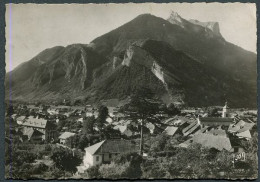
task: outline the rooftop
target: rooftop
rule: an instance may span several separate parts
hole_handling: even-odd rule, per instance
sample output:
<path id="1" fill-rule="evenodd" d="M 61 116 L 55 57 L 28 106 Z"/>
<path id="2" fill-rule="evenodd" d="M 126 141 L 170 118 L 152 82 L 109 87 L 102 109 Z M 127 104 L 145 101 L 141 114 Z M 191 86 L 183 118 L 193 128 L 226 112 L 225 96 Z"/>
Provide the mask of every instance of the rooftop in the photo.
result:
<path id="1" fill-rule="evenodd" d="M 169 126 L 165 129 L 165 133 L 168 135 L 172 135 L 171 136 L 175 134 L 178 129 L 178 127 Z"/>
<path id="2" fill-rule="evenodd" d="M 15 120 L 19 121 L 23 121 L 26 117 L 27 116 L 20 116 Z"/>
<path id="3" fill-rule="evenodd" d="M 221 151 L 221 150 L 226 149 L 224 150 L 230 151 L 232 148 L 230 141 L 230 140 L 228 137 L 219 135 L 215 135 L 203 133 L 199 133 L 201 134 L 194 135 L 194 137 L 188 140 L 181 144 L 179 145 L 186 147 L 193 143 L 198 143 L 202 145 L 203 147 L 214 148 Z"/>
<path id="4" fill-rule="evenodd" d="M 247 131 L 244 131 L 240 133 L 239 133 L 235 136 L 238 136 L 240 138 L 245 138 L 249 139 L 252 138 L 251 134 L 249 130 L 245 130 Z"/>
<path id="5" fill-rule="evenodd" d="M 27 126 L 39 128 L 46 128 L 47 124 L 47 120 L 46 120 L 42 118 L 34 118 L 33 116 L 29 116 L 21 125 L 23 126 Z"/>
<path id="6" fill-rule="evenodd" d="M 111 153 L 123 153 L 132 152 L 136 152 L 138 151 L 138 147 L 136 144 L 129 140 L 124 140 L 120 139 L 118 140 L 105 140 L 89 147 L 85 148 L 85 151 L 91 154 L 92 155 L 96 154 Z"/>
<path id="7" fill-rule="evenodd" d="M 233 119 L 232 118 L 228 118 L 216 117 L 202 117 L 198 119 L 202 122 L 233 122 Z"/>
<path id="8" fill-rule="evenodd" d="M 59 137 L 59 139 L 66 139 L 75 135 L 75 133 L 69 132 L 66 132 L 62 133 Z"/>
<path id="9" fill-rule="evenodd" d="M 45 135 L 43 133 L 39 131 L 32 128 L 28 128 L 24 130 L 23 135 L 24 135 L 28 136 L 29 140 L 32 136 L 33 135 L 40 136 Z"/>
<path id="10" fill-rule="evenodd" d="M 243 132 L 247 130 L 251 130 L 255 124 L 253 123 L 249 123 L 242 120 L 240 120 L 240 121 L 234 124 L 229 126 L 228 131 L 233 133 L 235 132 L 239 132 L 237 133 Z"/>
<path id="11" fill-rule="evenodd" d="M 227 134 L 225 130 L 219 129 L 213 129 L 209 131 L 206 133 L 216 135 L 227 136 Z"/>
<path id="12" fill-rule="evenodd" d="M 124 132 L 127 130 L 127 126 L 125 125 L 116 125 L 113 129 L 119 130 L 122 134 Z"/>

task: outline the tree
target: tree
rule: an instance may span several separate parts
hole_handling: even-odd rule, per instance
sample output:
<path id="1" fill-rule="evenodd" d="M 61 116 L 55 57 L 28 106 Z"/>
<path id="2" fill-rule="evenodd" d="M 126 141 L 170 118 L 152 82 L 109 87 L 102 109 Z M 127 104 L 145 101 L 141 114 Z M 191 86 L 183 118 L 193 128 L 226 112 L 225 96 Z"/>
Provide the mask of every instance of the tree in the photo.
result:
<path id="1" fill-rule="evenodd" d="M 82 161 L 81 157 L 77 154 L 79 153 L 74 153 L 74 152 L 68 149 L 62 148 L 56 148 L 51 156 L 51 158 L 54 162 L 56 167 L 59 169 L 64 171 L 64 175 L 65 175 L 65 171 L 72 173 L 72 174 L 76 172 L 77 170 L 77 168 L 76 168 Z"/>
<path id="2" fill-rule="evenodd" d="M 257 132 L 255 132 L 252 134 L 252 138 L 248 141 L 244 141 L 241 143 L 243 148 L 245 149 L 246 155 L 246 161 L 242 163 L 242 166 L 247 166 L 248 174 L 249 177 L 255 178 L 257 176 L 258 168 L 257 170 L 258 162 L 257 152 L 258 150 L 258 136 Z"/>
<path id="3" fill-rule="evenodd" d="M 131 95 L 129 103 L 120 108 L 120 111 L 125 113 L 132 122 L 136 122 L 140 123 L 141 127 L 141 131 L 140 150 L 140 154 L 144 153 L 143 152 L 143 127 L 146 122 L 153 121 L 153 122 L 159 120 L 155 116 L 159 109 L 159 103 L 158 101 L 154 99 L 154 95 L 149 88 L 141 87 Z"/>
<path id="4" fill-rule="evenodd" d="M 80 105 L 81 104 L 81 100 L 77 99 L 76 99 L 73 104 L 75 106 Z"/>
<path id="5" fill-rule="evenodd" d="M 79 140 L 78 147 L 79 149 L 84 150 L 84 148 L 88 146 L 89 142 L 88 137 L 84 134 L 82 135 L 81 135 Z"/>
<path id="6" fill-rule="evenodd" d="M 170 115 L 175 115 L 180 114 L 180 109 L 177 107 L 172 103 L 170 103 L 167 107 L 167 108 L 166 112 Z"/>
<path id="7" fill-rule="evenodd" d="M 102 178 L 116 179 L 121 178 L 127 178 L 136 179 L 141 177 L 142 173 L 141 167 L 140 165 L 142 161 L 142 157 L 136 153 L 123 153 L 125 154 L 121 154 L 115 157 L 111 163 L 112 164 L 104 164 L 100 166 L 99 170 L 99 174 L 100 174 Z"/>
<path id="8" fill-rule="evenodd" d="M 58 131 L 62 131 L 61 130 L 65 125 L 66 124 L 65 120 L 59 120 L 58 124 L 56 125 L 58 125 L 57 128 Z"/>
<path id="9" fill-rule="evenodd" d="M 150 150 L 149 152 L 154 156 L 157 154 L 155 153 L 159 153 L 163 151 L 165 152 L 165 148 L 170 137 L 168 135 L 164 134 L 160 134 L 153 138 L 151 142 L 152 142 L 151 145 Z M 170 145 L 166 146 L 169 147 L 169 146 Z"/>
<path id="10" fill-rule="evenodd" d="M 83 120 L 83 133 L 86 134 L 93 134 L 94 130 L 95 118 L 93 115 L 92 117 L 88 117 Z"/>
<path id="11" fill-rule="evenodd" d="M 25 179 L 27 179 L 31 177 L 32 173 L 31 174 L 32 168 L 31 162 L 32 163 L 35 161 L 36 157 L 36 156 L 34 153 L 27 151 L 18 150 L 17 146 L 9 144 L 10 145 L 6 145 L 5 156 L 5 166 L 6 178 Z"/>
<path id="12" fill-rule="evenodd" d="M 210 108 L 208 112 L 208 115 L 211 117 L 215 117 L 219 115 L 218 113 L 218 109 L 216 108 Z"/>
<path id="13" fill-rule="evenodd" d="M 48 170 L 49 167 L 47 165 L 42 162 L 38 163 L 40 164 L 35 165 L 32 169 L 32 173 L 35 174 L 40 174 Z"/>
<path id="14" fill-rule="evenodd" d="M 76 134 L 76 135 L 70 137 L 66 139 L 65 145 L 71 148 L 73 148 L 78 147 L 80 138 L 78 137 L 80 136 Z"/>
<path id="15" fill-rule="evenodd" d="M 104 128 L 106 121 L 106 120 L 108 116 L 108 108 L 106 106 L 102 105 L 99 107 L 98 113 L 99 111 L 98 117 L 96 121 L 97 126 L 99 130 L 102 130 Z"/>
<path id="16" fill-rule="evenodd" d="M 112 125 L 109 125 L 105 127 L 104 128 L 102 131 L 102 135 L 104 139 L 116 138 L 120 138 L 121 134 L 119 130 L 117 130 L 113 129 Z"/>

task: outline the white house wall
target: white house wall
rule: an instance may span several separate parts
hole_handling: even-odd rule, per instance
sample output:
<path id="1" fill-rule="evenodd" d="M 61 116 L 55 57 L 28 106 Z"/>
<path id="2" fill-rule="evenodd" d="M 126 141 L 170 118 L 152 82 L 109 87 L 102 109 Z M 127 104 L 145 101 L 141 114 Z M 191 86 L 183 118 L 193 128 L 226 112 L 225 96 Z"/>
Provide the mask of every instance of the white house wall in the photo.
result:
<path id="1" fill-rule="evenodd" d="M 96 165 L 102 164 L 103 160 L 102 162 L 102 155 L 97 155 L 93 155 L 93 163 L 94 167 Z M 98 161 L 96 160 L 97 156 L 99 157 L 99 160 Z"/>
<path id="2" fill-rule="evenodd" d="M 93 166 L 94 162 L 93 160 L 94 160 L 92 155 L 87 152 L 85 152 L 85 155 L 83 159 L 84 166 Z"/>
<path id="3" fill-rule="evenodd" d="M 86 152 L 84 157 L 83 160 L 84 166 L 88 167 L 89 166 L 94 166 L 102 164 L 104 162 L 110 162 L 115 155 L 116 157 L 116 154 L 111 154 L 111 158 L 109 157 L 109 153 L 104 154 L 102 155 L 91 155 L 90 153 Z M 99 157 L 99 160 L 98 161 L 96 160 L 97 156 Z"/>

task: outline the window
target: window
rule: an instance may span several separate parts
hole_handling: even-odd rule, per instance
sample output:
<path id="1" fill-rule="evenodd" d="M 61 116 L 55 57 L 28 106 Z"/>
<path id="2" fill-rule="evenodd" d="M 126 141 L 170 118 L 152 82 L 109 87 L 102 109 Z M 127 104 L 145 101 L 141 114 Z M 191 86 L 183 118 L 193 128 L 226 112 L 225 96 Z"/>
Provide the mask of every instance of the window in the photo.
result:
<path id="1" fill-rule="evenodd" d="M 109 154 L 109 158 L 112 158 L 112 154 Z"/>
<path id="2" fill-rule="evenodd" d="M 99 161 L 99 156 L 96 156 L 96 161 Z"/>

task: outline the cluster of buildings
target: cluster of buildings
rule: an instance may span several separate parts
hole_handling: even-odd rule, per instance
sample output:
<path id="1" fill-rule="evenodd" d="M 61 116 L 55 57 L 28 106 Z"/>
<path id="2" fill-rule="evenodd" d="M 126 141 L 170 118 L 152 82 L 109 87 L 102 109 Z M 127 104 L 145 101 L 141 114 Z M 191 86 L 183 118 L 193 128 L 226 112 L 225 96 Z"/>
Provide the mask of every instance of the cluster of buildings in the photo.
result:
<path id="1" fill-rule="evenodd" d="M 202 110 L 188 109 L 184 110 L 178 115 L 172 117 L 159 113 L 160 121 L 155 123 L 147 122 L 144 126 L 146 132 L 149 136 L 153 136 L 163 133 L 172 137 L 178 135 L 187 140 L 175 147 L 187 147 L 195 143 L 199 143 L 204 147 L 213 148 L 219 151 L 224 150 L 231 152 L 243 152 L 243 147 L 239 144 L 243 141 L 248 141 L 252 138 L 252 134 L 256 131 L 256 115 L 255 111 L 242 112 L 238 111 L 237 112 L 231 111 L 226 103 L 221 112 L 219 117 L 208 117 L 208 113 Z M 21 107 L 22 110 L 27 109 L 32 114 L 26 115 L 13 114 L 12 116 L 17 124 L 17 128 L 22 134 L 22 141 L 27 140 L 37 142 L 43 141 L 48 142 L 59 141 L 60 145 L 65 145 L 70 137 L 74 137 L 79 131 L 73 132 L 65 129 L 60 132 L 57 131 L 57 124 L 61 119 L 72 118 L 77 122 L 83 122 L 83 117 L 98 117 L 98 110 L 89 105 L 83 107 L 79 106 L 74 107 L 68 106 L 36 107 L 28 106 L 27 108 Z M 135 143 L 133 139 L 140 137 L 140 126 L 126 118 L 124 114 L 119 112 L 119 108 L 115 107 L 108 107 L 109 115 L 107 122 L 115 130 L 120 131 L 122 139 L 115 139 L 105 140 L 88 147 L 85 149 L 84 164 L 85 167 L 96 165 L 103 163 L 109 163 L 113 157 L 121 153 L 130 152 L 138 152 L 139 148 L 139 144 Z"/>
<path id="2" fill-rule="evenodd" d="M 186 138 L 186 141 L 181 143 L 175 147 L 182 147 L 187 148 L 190 144 L 198 143 L 202 145 L 202 147 L 212 148 L 219 151 L 224 150 L 235 153 L 243 152 L 244 148 L 239 144 L 243 141 L 249 141 L 252 137 L 252 133 L 256 132 L 256 117 L 252 115 L 245 116 L 243 113 L 235 113 L 229 110 L 227 103 L 226 103 L 221 112 L 221 117 L 208 117 L 208 114 L 204 112 L 196 112 L 192 110 L 185 110 L 181 115 L 163 119 L 160 123 L 148 123 L 144 126 L 149 130 L 151 135 L 154 135 L 162 133 L 173 137 L 177 135 Z M 110 141 L 103 141 L 85 149 L 84 166 L 90 166 L 108 162 L 111 158 L 105 156 L 111 156 L 116 154 L 125 152 L 128 148 L 130 140 L 120 140 L 116 142 Z M 129 129 L 134 127 L 130 121 L 121 120 L 114 122 L 115 126 L 114 128 L 120 130 L 122 134 L 130 137 L 136 134 L 136 133 Z M 112 148 L 117 149 L 123 149 L 115 151 L 107 149 L 110 147 L 102 147 L 102 145 L 108 145 L 113 142 Z M 137 152 L 138 150 L 138 146 L 133 144 L 132 148 Z M 134 150 L 130 150 L 126 152 L 133 151 Z M 101 151 L 103 152 L 96 152 Z"/>
<path id="3" fill-rule="evenodd" d="M 22 141 L 42 142 L 46 142 L 48 143 L 53 142 L 59 140 L 61 144 L 64 144 L 67 139 L 74 135 L 66 134 L 71 132 L 65 130 L 61 134 L 57 129 L 58 121 L 62 120 L 66 121 L 68 119 L 72 119 L 78 122 L 83 122 L 83 117 L 87 117 L 85 116 L 90 112 L 93 116 L 97 117 L 97 110 L 91 108 L 91 111 L 88 107 L 72 106 L 73 107 L 67 106 L 45 106 L 23 105 L 18 105 L 14 110 L 14 114 L 11 116 L 15 123 L 14 124 L 15 127 L 11 127 L 19 134 L 21 142 Z"/>
<path id="4" fill-rule="evenodd" d="M 25 105 L 21 105 L 16 106 L 14 110 L 14 114 L 11 116 L 15 122 L 13 127 L 16 133 L 19 133 L 20 139 L 23 143 L 25 141 L 40 142 L 45 142 L 50 143 L 58 140 L 61 144 L 65 144 L 68 139 L 81 131 L 81 129 L 75 130 L 76 129 L 70 130 L 66 127 L 62 127 L 61 131 L 57 131 L 57 126 L 59 121 L 63 119 L 66 123 L 69 119 L 79 123 L 83 123 L 84 118 L 88 117 L 92 117 L 97 118 L 99 113 L 98 114 L 98 110 L 90 105 L 82 106 L 66 106 L 62 105 L 56 106 L 45 106 Z M 119 124 L 115 123 L 120 120 L 121 124 L 124 115 L 117 110 L 120 108 L 114 107 L 109 107 L 109 117 L 107 117 L 107 123 L 113 123 L 114 129 L 118 130 L 124 135 L 129 137 L 133 134 L 126 126 Z M 94 130 L 98 130 L 95 127 Z"/>
<path id="5" fill-rule="evenodd" d="M 27 116 L 21 116 L 16 118 L 17 125 L 16 127 L 16 131 L 21 133 L 21 141 L 27 141 L 40 142 L 44 141 L 49 142 L 53 142 L 57 137 L 57 126 L 55 122 L 55 121 L 37 117 L 31 116 L 25 117 Z"/>

